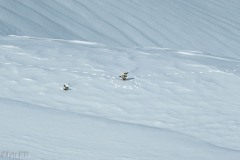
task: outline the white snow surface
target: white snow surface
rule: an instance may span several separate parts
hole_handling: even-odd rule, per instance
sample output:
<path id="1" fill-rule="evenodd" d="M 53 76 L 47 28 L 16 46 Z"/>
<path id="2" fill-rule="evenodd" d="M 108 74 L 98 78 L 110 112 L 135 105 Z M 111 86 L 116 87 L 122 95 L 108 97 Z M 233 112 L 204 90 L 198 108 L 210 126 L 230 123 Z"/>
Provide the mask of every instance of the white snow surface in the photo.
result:
<path id="1" fill-rule="evenodd" d="M 0 35 L 25 35 L 44 38 L 73 39 L 103 43 L 109 45 L 119 46 L 142 47 L 148 46 L 159 47 L 165 47 L 186 50 L 195 50 L 219 56 L 228 57 L 239 58 L 239 54 L 240 28 L 239 16 L 240 4 L 240 0 L 145 0 L 50 0 L 46 1 L 42 0 L 0 0 Z"/>
<path id="2" fill-rule="evenodd" d="M 0 0 L 0 79 L 1 83 L 0 98 L 0 159 L 24 159 L 45 160 L 62 159 L 77 160 L 81 159 L 128 160 L 240 160 L 240 86 L 239 31 L 239 10 L 240 2 L 236 0 L 207 0 L 203 1 L 191 0 L 127 0 L 53 0 L 49 1 L 37 0 Z M 128 81 L 123 81 L 118 77 L 124 72 L 129 72 Z M 5 153 L 29 152 L 27 157 Z M 70 90 L 63 91 L 63 84 L 69 86 Z"/>

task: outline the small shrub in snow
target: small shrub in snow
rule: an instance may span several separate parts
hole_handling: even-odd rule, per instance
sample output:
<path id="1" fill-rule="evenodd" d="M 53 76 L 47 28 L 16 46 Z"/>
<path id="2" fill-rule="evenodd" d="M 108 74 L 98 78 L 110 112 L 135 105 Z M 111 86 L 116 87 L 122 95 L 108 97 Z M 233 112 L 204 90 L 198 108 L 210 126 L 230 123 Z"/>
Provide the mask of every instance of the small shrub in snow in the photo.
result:
<path id="1" fill-rule="evenodd" d="M 69 86 L 68 86 L 64 84 L 63 86 L 63 90 L 66 91 L 70 90 Z"/>
<path id="2" fill-rule="evenodd" d="M 128 72 L 123 72 L 125 73 L 120 76 L 119 77 L 123 80 L 127 80 L 127 78 Z"/>

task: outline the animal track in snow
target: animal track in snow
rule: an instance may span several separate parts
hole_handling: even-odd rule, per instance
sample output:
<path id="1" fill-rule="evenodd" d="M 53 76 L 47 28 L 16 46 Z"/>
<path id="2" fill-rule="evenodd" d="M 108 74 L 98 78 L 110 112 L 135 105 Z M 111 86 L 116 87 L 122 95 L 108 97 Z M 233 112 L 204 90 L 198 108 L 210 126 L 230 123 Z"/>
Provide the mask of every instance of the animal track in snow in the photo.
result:
<path id="1" fill-rule="evenodd" d="M 115 88 L 130 89 L 130 90 L 140 88 L 141 86 L 142 85 L 138 82 L 135 81 L 137 80 L 131 79 L 124 81 L 118 78 L 114 77 L 112 77 L 109 81 L 109 83 L 113 85 Z"/>
<path id="2" fill-rule="evenodd" d="M 71 72 L 76 73 L 80 71 L 75 70 L 71 70 Z"/>
<path id="3" fill-rule="evenodd" d="M 35 81 L 33 79 L 29 78 L 23 78 L 23 80 L 30 81 Z"/>

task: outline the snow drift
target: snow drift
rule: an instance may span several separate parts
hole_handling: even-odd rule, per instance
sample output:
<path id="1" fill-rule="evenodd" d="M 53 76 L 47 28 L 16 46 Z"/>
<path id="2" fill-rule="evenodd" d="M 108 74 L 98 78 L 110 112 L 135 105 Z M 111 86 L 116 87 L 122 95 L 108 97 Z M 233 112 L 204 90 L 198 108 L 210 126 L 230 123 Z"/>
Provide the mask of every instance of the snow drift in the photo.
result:
<path id="1" fill-rule="evenodd" d="M 168 0 L 131 0 L 127 1 L 99 0 L 53 0 L 49 1 L 29 0 L 0 0 L 0 79 L 1 83 L 0 98 L 0 159 L 8 159 L 20 157 L 7 157 L 5 153 L 17 151 L 27 151 L 32 159 L 101 159 L 132 160 L 139 159 L 148 160 L 163 159 L 180 160 L 193 159 L 220 160 L 240 160 L 240 134 L 239 104 L 240 84 L 239 35 L 239 2 L 233 0 L 227 1 L 219 0 L 207 1 L 188 0 L 184 1 Z M 129 81 L 123 81 L 118 77 L 123 72 L 129 72 Z M 65 83 L 70 87 L 69 91 L 62 90 Z"/>
<path id="2" fill-rule="evenodd" d="M 157 159 L 161 158 L 178 159 L 228 159 L 238 160 L 240 156 L 239 149 L 240 140 L 239 135 L 239 98 L 235 95 L 239 95 L 239 61 L 206 55 L 195 51 L 177 50 L 162 48 L 139 48 L 111 47 L 97 43 L 78 41 L 71 41 L 59 39 L 46 39 L 31 37 L 8 36 L 0 38 L 1 92 L 0 98 L 1 114 L 1 138 L 2 150 L 26 150 L 34 158 L 51 159 L 55 157 L 64 157 L 68 159 L 78 159 L 82 157 L 92 159 Z M 122 81 L 118 76 L 124 71 L 129 71 L 129 81 Z M 70 87 L 71 91 L 63 91 L 63 86 L 66 82 Z"/>
<path id="3" fill-rule="evenodd" d="M 134 0 L 130 1 L 106 0 L 70 0 L 66 1 L 62 0 L 41 1 L 37 0 L 0 0 L 0 35 L 26 35 L 47 38 L 73 39 L 84 40 L 102 43 L 109 45 L 126 46 L 149 46 L 166 47 L 176 49 L 184 49 L 201 51 L 209 54 L 227 57 L 239 58 L 240 25 L 239 20 L 240 1 L 234 0 L 224 1 L 226 0 L 206 0 L 202 1 L 196 0 L 186 0 L 182 1 L 176 0 Z"/>

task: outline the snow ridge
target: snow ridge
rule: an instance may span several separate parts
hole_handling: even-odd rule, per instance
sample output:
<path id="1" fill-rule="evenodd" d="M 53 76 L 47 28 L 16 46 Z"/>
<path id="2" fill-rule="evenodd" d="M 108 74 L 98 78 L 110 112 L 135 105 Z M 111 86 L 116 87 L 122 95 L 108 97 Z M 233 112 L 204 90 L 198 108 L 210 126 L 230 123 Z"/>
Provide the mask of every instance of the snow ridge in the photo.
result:
<path id="1" fill-rule="evenodd" d="M 240 41 L 239 24 L 238 19 L 240 2 L 233 0 L 225 2 L 224 0 L 216 1 L 208 0 L 201 2 L 196 0 L 190 1 L 176 1 L 178 0 L 164 1 L 151 0 L 149 1 L 142 0 L 132 1 L 119 1 L 105 0 L 99 1 L 95 0 L 91 1 L 80 0 L 58 1 L 53 0 L 49 2 L 28 0 L 23 1 L 19 0 L 0 0 L 0 18 L 1 24 L 0 31 L 1 35 L 10 35 L 14 34 L 48 38 L 68 39 L 73 40 L 83 40 L 101 43 L 116 46 L 137 46 L 141 47 L 146 46 L 166 47 L 201 51 L 209 53 L 213 55 L 239 58 L 238 42 Z"/>
<path id="2" fill-rule="evenodd" d="M 0 98 L 0 160 L 13 159 L 22 159 L 22 157 L 10 157 L 5 153 L 13 153 L 26 150 L 31 159 L 59 159 L 146 160 L 166 159 L 173 160 L 240 160 L 240 114 L 239 105 L 240 84 L 239 29 L 240 1 L 234 0 L 207 0 L 203 1 L 195 0 L 147 0 L 100 0 L 53 0 L 49 1 L 39 0 L 0 0 L 0 79 L 1 83 Z M 128 80 L 124 81 L 118 76 L 128 71 Z"/>

